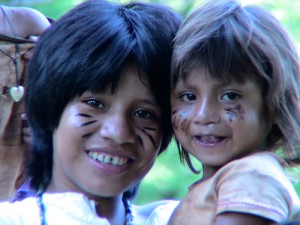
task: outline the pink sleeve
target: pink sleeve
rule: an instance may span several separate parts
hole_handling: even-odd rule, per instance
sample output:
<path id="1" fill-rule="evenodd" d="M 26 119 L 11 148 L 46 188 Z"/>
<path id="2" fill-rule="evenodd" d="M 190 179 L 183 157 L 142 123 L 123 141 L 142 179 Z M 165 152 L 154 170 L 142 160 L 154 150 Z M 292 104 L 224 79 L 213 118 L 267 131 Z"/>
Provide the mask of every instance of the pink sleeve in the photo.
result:
<path id="1" fill-rule="evenodd" d="M 217 214 L 225 212 L 235 212 L 248 213 L 267 218 L 276 222 L 279 222 L 291 217 L 293 213 L 293 198 L 297 198 L 296 192 L 286 176 L 279 163 L 274 158 L 270 157 L 253 157 L 243 160 L 238 160 L 226 166 L 219 177 L 217 184 L 218 201 L 217 210 Z"/>

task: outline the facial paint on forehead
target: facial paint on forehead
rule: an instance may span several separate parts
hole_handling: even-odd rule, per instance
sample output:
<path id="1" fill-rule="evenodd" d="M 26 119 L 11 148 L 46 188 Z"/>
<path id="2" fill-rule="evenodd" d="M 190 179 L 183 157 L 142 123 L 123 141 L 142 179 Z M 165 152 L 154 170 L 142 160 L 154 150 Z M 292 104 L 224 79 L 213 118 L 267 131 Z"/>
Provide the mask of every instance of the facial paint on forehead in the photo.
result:
<path id="1" fill-rule="evenodd" d="M 189 124 L 188 121 L 187 113 L 181 112 L 177 111 L 179 110 L 174 110 L 172 113 L 172 124 L 174 129 L 180 129 L 185 132 L 187 131 L 188 125 Z"/>
<path id="2" fill-rule="evenodd" d="M 243 116 L 245 112 L 242 108 L 241 105 L 238 104 L 236 107 L 228 108 L 223 109 L 225 110 L 229 121 L 232 122 L 235 118 L 239 118 L 241 120 L 245 119 L 244 118 L 244 116 Z"/>

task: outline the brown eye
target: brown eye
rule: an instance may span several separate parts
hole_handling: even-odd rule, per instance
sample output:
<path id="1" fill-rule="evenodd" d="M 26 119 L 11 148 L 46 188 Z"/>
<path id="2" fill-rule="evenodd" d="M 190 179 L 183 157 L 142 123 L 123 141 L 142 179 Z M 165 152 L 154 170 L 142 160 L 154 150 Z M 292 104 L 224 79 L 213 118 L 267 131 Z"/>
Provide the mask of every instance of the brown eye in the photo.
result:
<path id="1" fill-rule="evenodd" d="M 183 100 L 182 101 L 186 102 L 195 101 L 196 100 L 196 96 L 194 94 L 190 93 L 184 93 L 180 95 L 179 98 Z"/>
<path id="2" fill-rule="evenodd" d="M 155 119 L 156 117 L 157 116 L 153 113 L 147 110 L 143 110 L 142 109 L 135 111 L 133 114 L 134 116 L 145 119 Z"/>
<path id="3" fill-rule="evenodd" d="M 225 94 L 221 96 L 221 100 L 228 101 L 233 101 L 238 99 L 242 96 L 241 95 L 234 92 L 229 92 L 225 93 Z"/>
<path id="4" fill-rule="evenodd" d="M 89 100 L 85 100 L 84 102 L 94 108 L 103 109 L 105 106 L 102 102 L 96 99 L 87 99 Z"/>

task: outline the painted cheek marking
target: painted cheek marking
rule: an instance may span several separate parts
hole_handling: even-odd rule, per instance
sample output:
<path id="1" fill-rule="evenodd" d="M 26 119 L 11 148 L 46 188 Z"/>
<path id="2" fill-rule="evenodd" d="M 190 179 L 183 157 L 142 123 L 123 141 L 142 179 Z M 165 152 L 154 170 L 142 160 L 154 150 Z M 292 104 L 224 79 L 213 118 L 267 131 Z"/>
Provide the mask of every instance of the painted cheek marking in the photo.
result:
<path id="1" fill-rule="evenodd" d="M 153 131 L 157 131 L 157 129 L 155 128 L 147 127 L 143 127 L 144 129 Z"/>
<path id="2" fill-rule="evenodd" d="M 237 111 L 238 115 L 242 121 L 244 118 L 243 114 L 246 112 L 242 109 L 241 105 L 239 105 L 234 109 Z"/>
<path id="3" fill-rule="evenodd" d="M 182 120 L 180 122 L 180 129 L 185 132 L 187 131 L 187 127 L 189 126 L 187 126 L 188 122 L 188 119 L 187 118 L 183 118 L 181 115 Z"/>
<path id="4" fill-rule="evenodd" d="M 233 120 L 235 117 L 235 116 L 230 110 L 232 109 L 225 109 L 227 117 L 229 121 L 229 122 L 233 122 Z"/>
<path id="5" fill-rule="evenodd" d="M 230 122 L 234 122 L 232 121 L 236 118 L 240 118 L 238 119 L 242 120 L 244 119 L 243 114 L 245 113 L 241 106 L 239 105 L 238 105 L 234 108 L 227 108 L 223 109 L 225 110 L 227 115 Z"/>
<path id="6" fill-rule="evenodd" d="M 138 138 L 137 136 L 138 140 L 142 146 L 143 148 L 144 146 L 144 144 L 142 139 L 138 134 Z M 157 131 L 157 129 L 150 127 L 142 127 L 146 130 Z M 152 138 L 153 141 L 152 144 L 155 145 L 154 140 L 154 138 Z M 146 132 L 144 131 L 140 128 L 139 129 L 143 131 L 144 134 Z M 149 136 L 150 140 L 152 139 L 150 138 Z M 146 134 L 149 135 L 151 134 Z"/>
<path id="7" fill-rule="evenodd" d="M 137 136 L 138 140 L 143 148 L 144 148 L 144 144 L 142 139 L 138 134 Z"/>
<path id="8" fill-rule="evenodd" d="M 178 129 L 179 121 L 177 118 L 177 112 L 175 109 L 172 113 L 172 125 L 174 129 Z"/>
<path id="9" fill-rule="evenodd" d="M 93 121 L 89 121 L 76 126 L 76 128 L 80 128 L 88 126 L 97 122 L 99 120 L 91 120 Z M 93 117 L 87 114 L 86 114 L 79 113 L 74 116 L 76 116 L 88 118 L 92 118 Z M 80 138 L 85 138 L 91 135 L 93 133 L 91 132 L 85 134 Z"/>
<path id="10" fill-rule="evenodd" d="M 87 117 L 93 117 L 87 114 L 78 113 L 79 114 L 74 115 L 76 116 Z"/>
<path id="11" fill-rule="evenodd" d="M 97 122 L 97 120 L 92 120 L 94 121 L 90 121 L 77 126 L 75 127 L 79 128 L 81 127 L 88 126 L 89 125 Z"/>
<path id="12" fill-rule="evenodd" d="M 93 133 L 88 133 L 84 135 L 81 137 L 83 139 L 88 137 Z"/>
<path id="13" fill-rule="evenodd" d="M 144 129 L 138 127 L 139 131 L 140 129 L 145 135 L 146 133 L 146 135 L 149 139 L 155 149 L 155 141 L 154 137 L 150 134 Z"/>
<path id="14" fill-rule="evenodd" d="M 187 127 L 188 123 L 188 118 L 184 118 L 184 114 L 182 113 L 178 115 L 178 111 L 173 111 L 172 116 L 173 114 L 172 122 L 172 126 L 173 124 L 174 129 L 179 129 L 179 127 L 182 131 L 186 132 L 188 125 Z"/>

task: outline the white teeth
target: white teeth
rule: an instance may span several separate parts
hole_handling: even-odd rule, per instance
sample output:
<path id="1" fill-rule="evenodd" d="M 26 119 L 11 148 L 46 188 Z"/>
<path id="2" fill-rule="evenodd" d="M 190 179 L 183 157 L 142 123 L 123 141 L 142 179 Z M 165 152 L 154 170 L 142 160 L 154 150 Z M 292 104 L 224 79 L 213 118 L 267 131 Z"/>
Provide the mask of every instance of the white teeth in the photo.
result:
<path id="1" fill-rule="evenodd" d="M 125 159 L 123 159 L 121 158 L 118 163 L 118 165 L 122 165 L 125 164 Z"/>
<path id="2" fill-rule="evenodd" d="M 104 159 L 104 163 L 110 163 L 111 161 L 111 157 L 110 156 L 106 156 Z"/>
<path id="3" fill-rule="evenodd" d="M 128 159 L 126 158 L 116 156 L 112 156 L 95 152 L 91 152 L 91 150 L 88 154 L 90 157 L 100 162 L 108 164 L 116 165 L 121 166 L 127 163 L 128 161 Z"/>
<path id="4" fill-rule="evenodd" d="M 118 164 L 119 162 L 119 161 L 117 157 L 113 157 L 111 163 L 115 165 L 120 165 Z M 120 161 L 121 161 L 121 160 L 120 159 Z"/>
<path id="5" fill-rule="evenodd" d="M 94 152 L 92 155 L 93 158 L 96 159 L 97 159 L 98 156 L 97 153 Z"/>
<path id="6" fill-rule="evenodd" d="M 104 157 L 102 154 L 99 154 L 97 160 L 99 161 L 103 161 Z"/>

